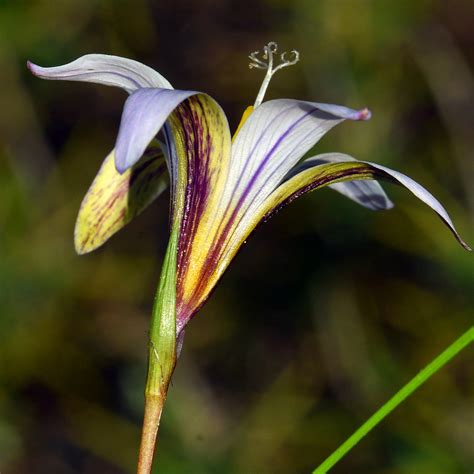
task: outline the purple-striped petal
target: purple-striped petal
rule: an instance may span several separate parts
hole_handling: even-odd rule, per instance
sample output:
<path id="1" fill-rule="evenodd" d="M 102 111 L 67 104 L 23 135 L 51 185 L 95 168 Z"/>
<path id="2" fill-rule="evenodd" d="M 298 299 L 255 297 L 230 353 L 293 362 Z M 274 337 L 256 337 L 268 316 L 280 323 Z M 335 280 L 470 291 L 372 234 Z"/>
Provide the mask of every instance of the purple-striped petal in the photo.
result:
<path id="1" fill-rule="evenodd" d="M 59 80 L 88 82 L 111 86 L 119 87 L 131 93 L 141 88 L 149 88 L 151 87 L 173 89 L 170 83 L 163 76 L 153 69 L 139 62 L 124 58 L 110 55 L 98 54 L 88 54 L 77 59 L 65 65 L 54 67 L 42 67 L 28 61 L 27 66 L 33 74 L 41 78 L 51 80 Z"/>
<path id="2" fill-rule="evenodd" d="M 385 210 L 393 208 L 394 204 L 388 197 L 382 187 L 377 181 L 372 180 L 362 181 L 364 180 L 356 181 L 340 182 L 328 185 L 329 188 L 336 191 L 357 203 L 371 210 Z M 305 170 L 316 166 L 332 162 L 351 161 L 358 161 L 350 156 L 333 153 L 325 153 L 307 159 L 298 165 L 285 177 L 284 181 L 288 180 L 292 177 Z"/>
<path id="3" fill-rule="evenodd" d="M 233 144 L 231 168 L 229 178 L 228 194 L 232 196 L 232 204 L 242 213 L 248 209 L 250 215 L 270 195 L 286 175 L 307 152 L 333 127 L 345 120 L 366 120 L 370 118 L 370 113 L 366 108 L 359 111 L 336 105 L 307 102 L 287 99 L 267 101 L 256 108 L 244 124 L 235 138 Z"/>
<path id="4" fill-rule="evenodd" d="M 242 236 L 247 235 L 255 224 L 254 219 L 266 201 L 293 167 L 330 129 L 345 120 L 367 120 L 371 113 L 366 109 L 358 111 L 341 106 L 286 99 L 265 102 L 253 111 L 233 139 L 232 158 L 222 206 L 225 210 L 222 220 L 220 241 L 216 259 L 219 263 L 218 274 L 222 274 L 230 260 L 244 240 Z"/>
<path id="5" fill-rule="evenodd" d="M 469 246 L 465 243 L 456 230 L 452 221 L 447 212 L 439 201 L 428 191 L 418 183 L 404 174 L 374 163 L 356 160 L 348 155 L 334 152 L 328 160 L 328 154 L 322 155 L 323 159 L 329 163 L 314 166 L 303 170 L 281 184 L 267 200 L 255 217 L 255 226 L 259 222 L 268 218 L 285 205 L 309 191 L 337 183 L 346 181 L 379 179 L 384 180 L 403 186 L 436 212 L 437 214 L 448 227 L 459 242 L 466 250 L 470 250 Z M 318 156 L 313 158 L 317 162 Z"/>

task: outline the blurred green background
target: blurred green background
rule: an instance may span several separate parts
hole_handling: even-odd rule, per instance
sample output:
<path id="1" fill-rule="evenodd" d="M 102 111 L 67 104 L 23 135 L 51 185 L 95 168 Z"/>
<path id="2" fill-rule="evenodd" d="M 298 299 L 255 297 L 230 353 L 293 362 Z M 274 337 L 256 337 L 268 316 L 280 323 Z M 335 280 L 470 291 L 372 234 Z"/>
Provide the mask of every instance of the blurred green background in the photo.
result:
<path id="1" fill-rule="evenodd" d="M 27 58 L 45 66 L 62 64 L 92 51 L 134 58 L 158 69 L 175 87 L 207 91 L 223 105 L 234 128 L 246 106 L 253 103 L 263 73 L 248 69 L 247 54 L 273 39 L 283 48 L 300 50 L 301 63 L 276 75 L 266 98 L 290 97 L 373 109 L 373 119 L 367 123 L 345 123 L 322 139 L 316 151 L 340 151 L 401 170 L 427 186 L 447 207 L 464 238 L 473 245 L 474 185 L 474 2 L 431 0 L 291 0 L 61 1 L 0 1 L 0 434 L 0 473 L 134 473 L 143 405 L 147 333 L 150 310 L 166 243 L 168 194 L 100 250 L 83 258 L 75 255 L 71 238 L 79 204 L 100 164 L 114 144 L 125 94 L 119 90 L 87 84 L 46 82 L 30 76 L 25 66 Z M 474 268 L 472 256 L 463 251 L 437 217 L 406 191 L 386 185 L 396 209 L 374 214 L 325 189 L 303 197 L 260 228 L 239 254 L 208 303 L 189 326 L 163 419 L 155 473 L 289 474 L 310 472 L 407 380 L 472 324 L 474 309 Z M 474 352 L 471 347 L 461 354 L 372 433 L 334 469 L 333 473 L 468 473 L 474 470 Z"/>

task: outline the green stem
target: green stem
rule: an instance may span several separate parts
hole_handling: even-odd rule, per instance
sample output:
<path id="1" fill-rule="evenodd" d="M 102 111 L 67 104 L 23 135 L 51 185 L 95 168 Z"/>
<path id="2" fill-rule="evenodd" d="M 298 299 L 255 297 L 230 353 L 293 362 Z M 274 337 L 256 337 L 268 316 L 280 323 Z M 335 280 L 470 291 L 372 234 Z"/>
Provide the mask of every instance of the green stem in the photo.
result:
<path id="1" fill-rule="evenodd" d="M 373 415 L 356 431 L 332 454 L 317 468 L 313 472 L 313 474 L 324 474 L 330 469 L 339 461 L 362 439 L 380 422 L 409 396 L 464 348 L 474 341 L 474 326 L 469 329 L 459 338 L 416 375 L 413 379 L 400 390 Z"/>
<path id="2" fill-rule="evenodd" d="M 152 315 L 150 331 L 147 380 L 145 391 L 145 409 L 137 472 L 141 474 L 149 474 L 151 470 L 159 424 L 169 385 L 176 363 L 176 271 L 178 236 L 177 224 L 171 234 L 155 299 Z"/>

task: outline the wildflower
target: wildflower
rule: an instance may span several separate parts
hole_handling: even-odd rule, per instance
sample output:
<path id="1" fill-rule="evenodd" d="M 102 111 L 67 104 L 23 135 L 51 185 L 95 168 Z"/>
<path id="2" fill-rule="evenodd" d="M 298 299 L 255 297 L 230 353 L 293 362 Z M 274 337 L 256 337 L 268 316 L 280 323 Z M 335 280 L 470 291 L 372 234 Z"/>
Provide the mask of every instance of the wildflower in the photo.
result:
<path id="1" fill-rule="evenodd" d="M 299 61 L 298 52 L 282 53 L 279 64 L 275 66 L 276 44 L 271 42 L 260 52 L 250 54 L 250 67 L 267 70 L 254 106 L 246 110 L 236 133 L 232 139 L 226 116 L 218 104 L 207 94 L 173 89 L 170 83 L 156 71 L 137 62 L 113 56 L 87 55 L 63 66 L 43 68 L 28 62 L 31 72 L 44 79 L 82 81 L 120 87 L 130 94 L 125 104 L 115 148 L 106 159 L 83 201 L 76 224 L 75 243 L 78 253 L 86 253 L 101 245 L 155 199 L 165 189 L 168 169 L 171 189 L 171 235 L 152 321 L 147 399 L 161 399 L 145 418 L 144 435 L 154 439 L 163 403 L 179 349 L 187 323 L 203 304 L 243 243 L 259 223 L 267 219 L 280 208 L 308 191 L 328 186 L 367 208 L 375 210 L 392 208 L 392 204 L 376 179 L 389 181 L 405 187 L 434 210 L 464 247 L 468 248 L 457 233 L 445 209 L 428 191 L 407 176 L 380 165 L 357 160 L 343 153 L 328 153 L 302 159 L 331 128 L 346 120 L 366 121 L 371 115 L 368 109 L 354 110 L 341 106 L 285 99 L 262 102 L 270 80 L 275 72 Z M 141 459 L 144 473 L 151 465 L 151 455 Z"/>

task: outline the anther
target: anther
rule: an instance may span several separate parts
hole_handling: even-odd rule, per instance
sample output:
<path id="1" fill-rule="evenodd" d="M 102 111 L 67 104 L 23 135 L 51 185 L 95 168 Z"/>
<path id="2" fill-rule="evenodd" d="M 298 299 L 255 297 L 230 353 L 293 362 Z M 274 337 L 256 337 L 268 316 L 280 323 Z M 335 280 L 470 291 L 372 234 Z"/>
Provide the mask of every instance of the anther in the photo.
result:
<path id="1" fill-rule="evenodd" d="M 248 68 L 266 69 L 267 71 L 256 99 L 254 106 L 255 107 L 261 104 L 271 79 L 274 73 L 282 68 L 296 64 L 299 60 L 299 51 L 293 50 L 289 53 L 289 57 L 287 58 L 288 52 L 283 52 L 280 56 L 280 64 L 275 67 L 273 63 L 274 55 L 278 50 L 278 45 L 274 42 L 270 42 L 265 46 L 263 48 L 263 52 L 255 51 L 249 55 L 250 63 Z M 260 58 L 257 56 L 261 54 Z"/>

